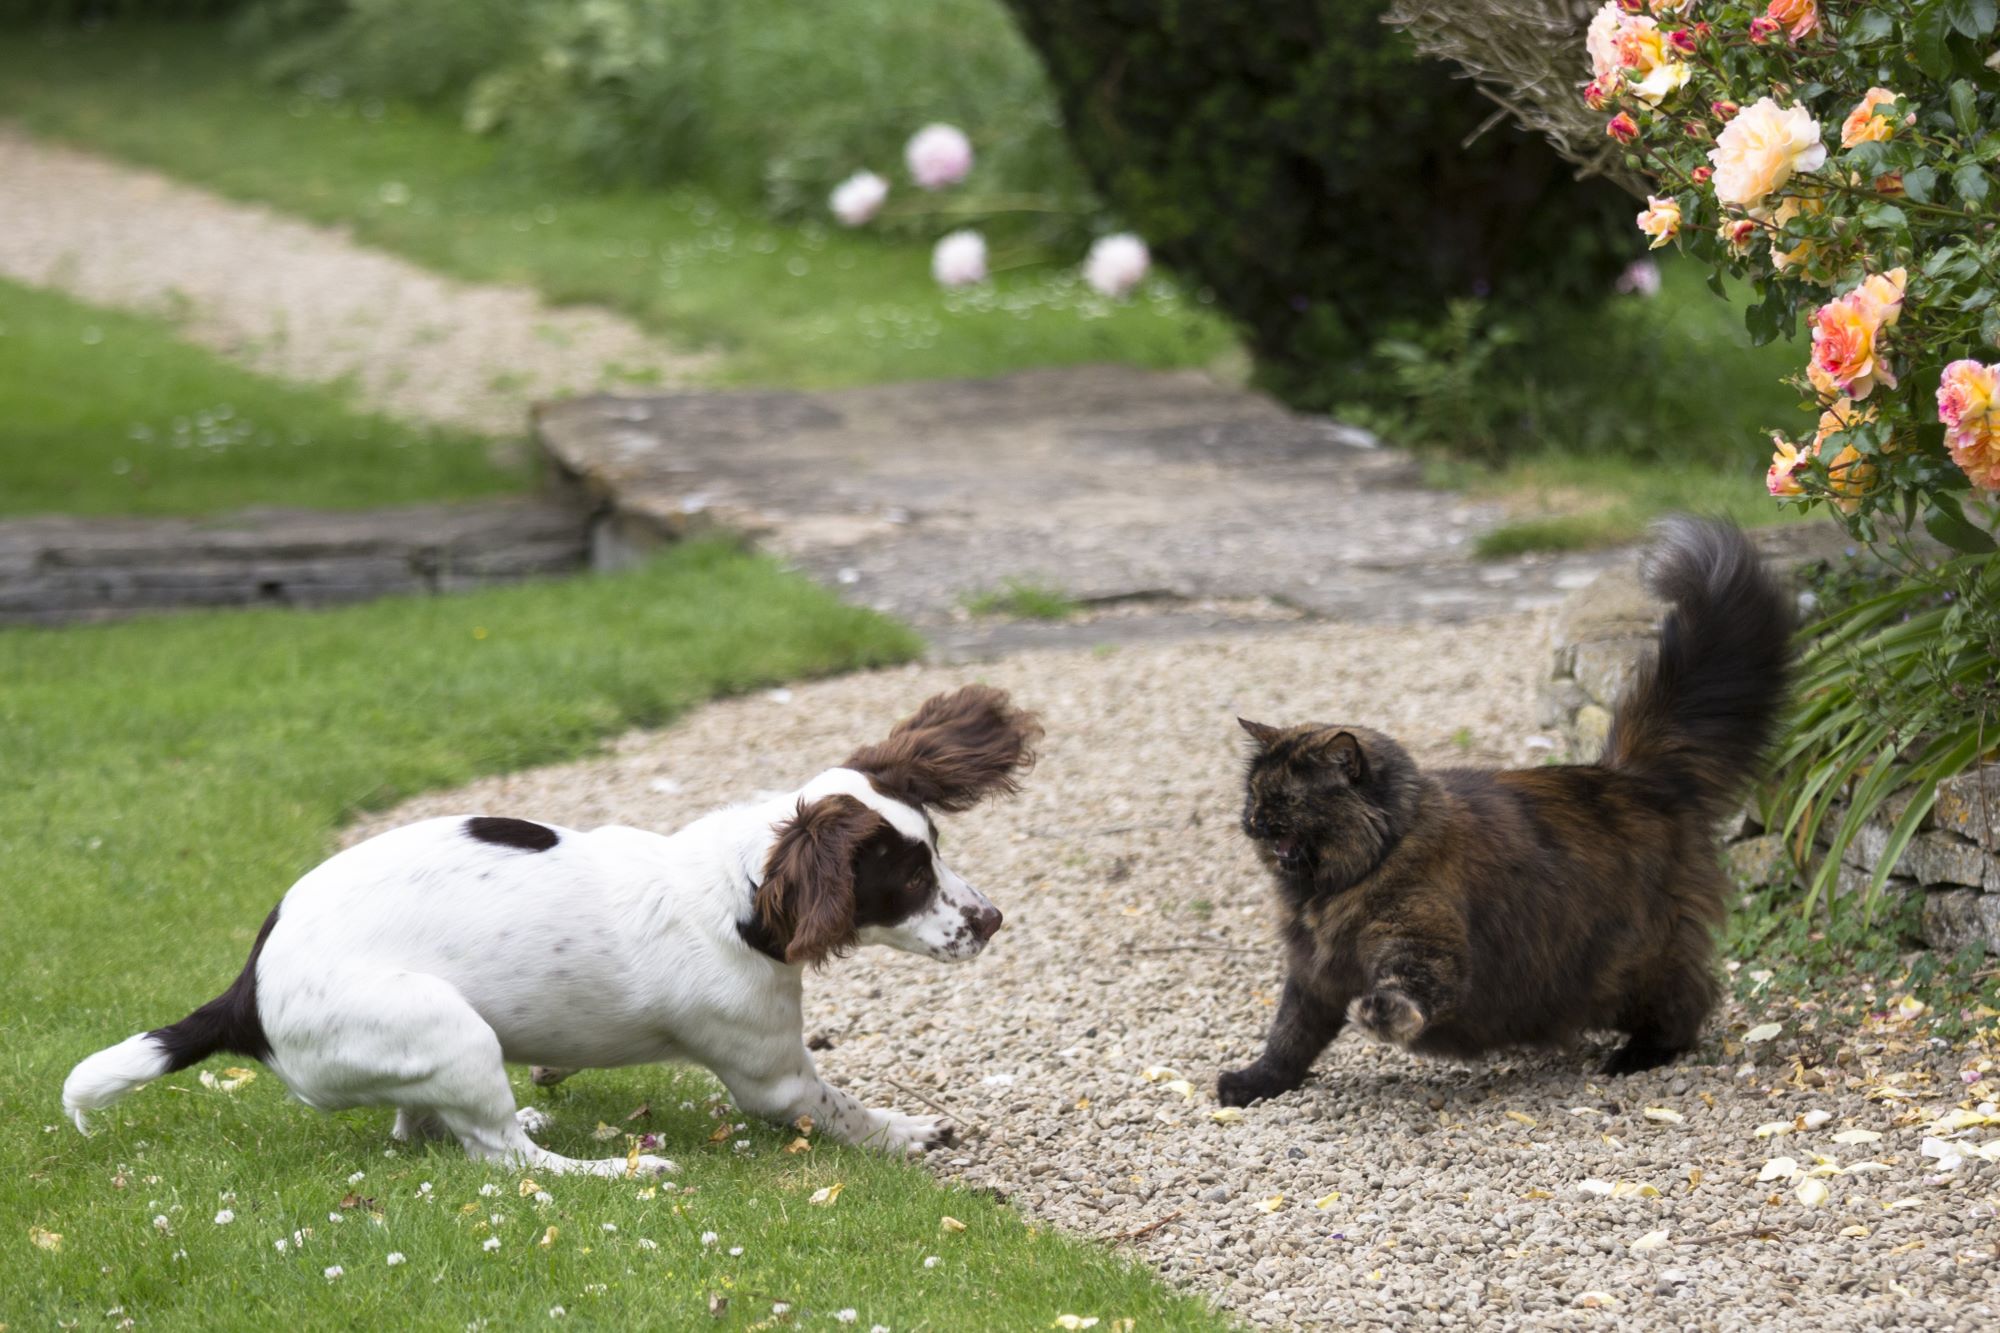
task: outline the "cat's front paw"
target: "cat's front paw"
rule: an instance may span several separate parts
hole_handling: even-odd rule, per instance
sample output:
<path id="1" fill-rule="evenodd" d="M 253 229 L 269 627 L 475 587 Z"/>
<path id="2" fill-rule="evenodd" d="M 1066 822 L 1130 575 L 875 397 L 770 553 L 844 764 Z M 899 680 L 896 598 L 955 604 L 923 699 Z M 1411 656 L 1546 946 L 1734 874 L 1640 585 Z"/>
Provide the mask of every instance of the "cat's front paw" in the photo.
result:
<path id="1" fill-rule="evenodd" d="M 1259 1065 L 1254 1065 L 1221 1073 L 1217 1081 L 1217 1098 L 1222 1105 L 1228 1107 L 1240 1107 L 1287 1092 L 1298 1086 L 1298 1081 L 1287 1079 Z"/>
<path id="2" fill-rule="evenodd" d="M 1348 1020 L 1378 1039 L 1398 1044 L 1406 1044 L 1416 1038 L 1424 1029 L 1428 1018 L 1414 1000 L 1404 992 L 1391 986 L 1383 986 L 1370 991 L 1352 1002 L 1348 1010 Z"/>

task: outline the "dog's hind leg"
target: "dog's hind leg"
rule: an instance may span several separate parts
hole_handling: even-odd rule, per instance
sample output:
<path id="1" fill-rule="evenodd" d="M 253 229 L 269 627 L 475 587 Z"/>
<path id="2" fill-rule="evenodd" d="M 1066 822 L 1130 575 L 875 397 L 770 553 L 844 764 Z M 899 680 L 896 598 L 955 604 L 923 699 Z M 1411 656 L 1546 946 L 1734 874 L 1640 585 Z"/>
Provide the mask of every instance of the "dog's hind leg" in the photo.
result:
<path id="1" fill-rule="evenodd" d="M 454 986 L 432 975 L 404 973 L 345 988 L 346 1009 L 321 1018 L 342 1036 L 308 1058 L 287 1061 L 288 1066 L 307 1066 L 313 1090 L 326 1090 L 328 1101 L 397 1105 L 399 1136 L 440 1128 L 476 1159 L 526 1166 L 553 1174 L 579 1172 L 616 1176 L 634 1169 L 655 1173 L 671 1165 L 658 1157 L 586 1160 L 568 1158 L 536 1145 L 518 1117 L 497 1034 Z"/>

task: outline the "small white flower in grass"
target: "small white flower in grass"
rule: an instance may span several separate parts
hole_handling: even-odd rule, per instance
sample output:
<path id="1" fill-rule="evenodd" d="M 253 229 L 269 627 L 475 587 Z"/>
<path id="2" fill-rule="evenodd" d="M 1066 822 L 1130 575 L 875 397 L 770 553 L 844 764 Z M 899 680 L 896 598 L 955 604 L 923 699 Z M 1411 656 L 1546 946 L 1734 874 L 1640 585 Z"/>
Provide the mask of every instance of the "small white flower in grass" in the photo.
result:
<path id="1" fill-rule="evenodd" d="M 601 1223 L 601 1229 L 607 1233 L 616 1233 L 618 1230 L 617 1224 L 610 1222 Z"/>
<path id="2" fill-rule="evenodd" d="M 923 1264 L 924 1269 L 932 1269 L 939 1265 L 941 1261 L 940 1257 L 935 1255 L 924 1257 Z"/>
<path id="3" fill-rule="evenodd" d="M 704 1231 L 700 1237 L 700 1243 L 704 1246 L 712 1246 L 717 1242 L 718 1238 L 717 1232 L 709 1231 Z"/>
<path id="4" fill-rule="evenodd" d="M 1145 278 L 1150 268 L 1150 253 L 1143 240 L 1129 232 L 1099 238 L 1093 243 L 1085 261 L 1083 271 L 1086 282 L 1100 294 L 1113 298 L 1125 296 Z"/>
<path id="5" fill-rule="evenodd" d="M 386 1264 L 391 1267 L 403 1265 L 406 1261 L 406 1256 L 400 1252 L 392 1252 L 386 1256 Z"/>
<path id="6" fill-rule="evenodd" d="M 638 1247 L 644 1250 L 657 1250 L 657 1242 L 647 1238 L 642 1238 L 637 1241 Z"/>
<path id="7" fill-rule="evenodd" d="M 479 1193 L 482 1197 L 492 1197 L 500 1193 L 499 1186 L 491 1182 L 489 1182 L 480 1186 Z"/>
<path id="8" fill-rule="evenodd" d="M 543 1205 L 549 1204 L 553 1202 L 553 1196 L 546 1191 L 538 1191 L 532 1196 L 535 1203 Z"/>
<path id="9" fill-rule="evenodd" d="M 337 1212 L 329 1212 L 328 1219 L 330 1223 L 344 1223 L 345 1219 L 345 1215 L 336 1211 Z"/>
<path id="10" fill-rule="evenodd" d="M 483 1243 L 482 1249 L 490 1252 L 498 1250 L 501 1246 L 501 1240 L 497 1237 L 489 1237 Z"/>
<path id="11" fill-rule="evenodd" d="M 548 1312 L 549 1319 L 560 1319 L 566 1316 L 566 1311 L 564 1307 L 560 1305 L 551 1306 Z"/>
<path id="12" fill-rule="evenodd" d="M 950 288 L 972 286 L 987 279 L 987 247 L 984 238 L 974 230 L 959 230 L 947 234 L 938 241 L 932 256 L 932 270 L 934 278 L 940 285 Z"/>
<path id="13" fill-rule="evenodd" d="M 880 1324 L 871 1325 L 870 1333 L 892 1333 L 888 1326 Z"/>
<path id="14" fill-rule="evenodd" d="M 288 1248 L 288 1241 L 283 1238 L 279 1238 L 273 1241 L 275 1250 L 279 1253 L 285 1253 Z"/>
<path id="15" fill-rule="evenodd" d="M 853 1308 L 844 1308 L 834 1313 L 835 1320 L 843 1324 L 852 1324 L 858 1320 L 858 1311 Z"/>
<path id="16" fill-rule="evenodd" d="M 365 1172 L 361 1171 L 357 1171 L 350 1174 L 347 1178 L 347 1183 L 352 1184 L 359 1184 L 365 1177 Z"/>
<path id="17" fill-rule="evenodd" d="M 913 179 L 922 189 L 935 190 L 955 184 L 964 179 L 971 169 L 974 158 L 971 142 L 962 131 L 948 124 L 937 123 L 923 127 L 908 141 L 905 151 L 906 164 Z"/>
<path id="18" fill-rule="evenodd" d="M 779 1301 L 772 1304 L 772 1314 L 780 1316 L 787 1314 L 791 1311 L 792 1307 L 788 1302 Z"/>
<path id="19" fill-rule="evenodd" d="M 163 1232 L 169 1230 L 171 1226 L 170 1220 L 163 1214 L 155 1216 L 152 1220 L 152 1224 L 154 1228 Z"/>
<path id="20" fill-rule="evenodd" d="M 423 1196 L 428 1196 L 432 1194 L 433 1190 L 433 1184 L 429 1181 L 424 1181 L 419 1185 L 418 1190 L 419 1194 Z"/>
<path id="21" fill-rule="evenodd" d="M 740 1246 L 730 1247 L 728 1253 L 733 1257 L 741 1257 L 744 1253 L 744 1247 Z"/>
<path id="22" fill-rule="evenodd" d="M 323 1270 L 324 1277 L 329 1281 L 338 1280 L 344 1275 L 344 1268 L 339 1265 L 334 1265 L 328 1267 Z"/>
<path id="23" fill-rule="evenodd" d="M 889 190 L 889 181 L 872 171 L 860 170 L 842 181 L 831 193 L 829 203 L 832 212 L 842 224 L 851 227 L 863 225 L 875 217 L 886 200 Z"/>
<path id="24" fill-rule="evenodd" d="M 236 1219 L 233 1210 L 227 1209 L 222 1209 L 215 1214 L 214 1221 L 216 1225 L 228 1225 Z"/>

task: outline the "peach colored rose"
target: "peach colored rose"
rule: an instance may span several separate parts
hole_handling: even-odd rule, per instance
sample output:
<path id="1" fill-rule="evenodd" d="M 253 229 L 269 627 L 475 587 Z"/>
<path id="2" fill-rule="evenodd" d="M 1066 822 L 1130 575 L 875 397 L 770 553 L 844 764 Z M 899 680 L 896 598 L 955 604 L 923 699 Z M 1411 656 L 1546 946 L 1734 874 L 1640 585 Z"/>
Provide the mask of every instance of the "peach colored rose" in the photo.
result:
<path id="1" fill-rule="evenodd" d="M 1779 26 L 1787 30 L 1792 40 L 1797 41 L 1820 29 L 1821 21 L 1817 0 L 1771 0 L 1766 12 L 1766 17 Z"/>
<path id="2" fill-rule="evenodd" d="M 1722 130 L 1708 156 L 1716 171 L 1714 182 L 1719 202 L 1752 211 L 1796 173 L 1814 171 L 1824 163 L 1827 151 L 1820 138 L 1820 127 L 1804 106 L 1781 108 L 1767 96 L 1735 115 Z"/>
<path id="3" fill-rule="evenodd" d="M 1772 497 L 1783 498 L 1795 497 L 1803 494 L 1803 488 L 1796 475 L 1798 471 L 1807 461 L 1809 455 L 1801 453 L 1793 444 L 1779 436 L 1773 435 L 1774 456 L 1767 470 L 1767 491 Z"/>
<path id="4" fill-rule="evenodd" d="M 1861 143 L 1887 141 L 1896 133 L 1896 126 L 1889 118 L 1876 113 L 1876 108 L 1895 102 L 1897 95 L 1893 91 L 1878 86 L 1870 88 L 1863 98 L 1850 112 L 1843 122 L 1841 134 L 1841 147 L 1852 148 Z"/>
<path id="5" fill-rule="evenodd" d="M 1617 38 L 1627 19 L 1614 0 L 1609 0 L 1594 14 L 1586 32 L 1586 50 L 1591 60 L 1594 80 L 1613 87 L 1618 80 L 1620 67 Z"/>
<path id="6" fill-rule="evenodd" d="M 1884 361 L 1880 341 L 1881 331 L 1894 325 L 1899 317 L 1907 271 L 1900 268 L 1885 274 L 1871 276 L 1857 288 L 1819 308 L 1813 316 L 1811 362 L 1839 392 L 1858 401 L 1867 397 L 1878 382 L 1892 389 L 1898 382 Z"/>
<path id="7" fill-rule="evenodd" d="M 1649 105 L 1656 105 L 1688 82 L 1690 72 L 1686 64 L 1677 60 L 1655 18 L 1621 12 L 1615 0 L 1610 0 L 1593 17 L 1586 34 L 1586 48 L 1592 62 L 1593 84 L 1604 96 L 1626 87 Z"/>
<path id="8" fill-rule="evenodd" d="M 1718 228 L 1718 236 L 1734 255 L 1740 256 L 1747 255 L 1758 232 L 1758 224 L 1753 219 L 1741 218 L 1723 221 Z"/>
<path id="9" fill-rule="evenodd" d="M 1639 128 L 1636 122 L 1628 113 L 1621 111 L 1608 122 L 1606 128 L 1607 134 L 1621 144 L 1629 144 L 1639 136 Z"/>
<path id="10" fill-rule="evenodd" d="M 1754 44 L 1764 44 L 1783 30 L 1781 24 L 1767 16 L 1761 16 L 1752 20 L 1748 28 L 1749 40 Z"/>
<path id="11" fill-rule="evenodd" d="M 1966 358 L 1945 367 L 1937 394 L 1939 418 L 1946 427 L 1946 443 L 1952 457 L 1973 484 L 1985 490 L 2000 491 L 2000 365 L 1984 365 Z"/>
<path id="12" fill-rule="evenodd" d="M 1671 197 L 1648 196 L 1648 207 L 1636 216 L 1638 228 L 1653 239 L 1648 249 L 1658 249 L 1670 243 L 1679 233 L 1682 221 L 1681 209 L 1677 201 Z"/>
<path id="13" fill-rule="evenodd" d="M 1853 426 L 1876 419 L 1876 411 L 1872 405 L 1860 410 L 1855 403 L 1842 399 L 1821 413 L 1810 450 L 1813 457 L 1824 459 L 1828 477 L 1828 489 L 1835 498 L 1834 503 L 1845 512 L 1852 513 L 1858 506 L 1858 500 L 1873 484 L 1876 465 L 1851 445 L 1843 444 L 1830 459 L 1825 458 L 1831 437 Z"/>

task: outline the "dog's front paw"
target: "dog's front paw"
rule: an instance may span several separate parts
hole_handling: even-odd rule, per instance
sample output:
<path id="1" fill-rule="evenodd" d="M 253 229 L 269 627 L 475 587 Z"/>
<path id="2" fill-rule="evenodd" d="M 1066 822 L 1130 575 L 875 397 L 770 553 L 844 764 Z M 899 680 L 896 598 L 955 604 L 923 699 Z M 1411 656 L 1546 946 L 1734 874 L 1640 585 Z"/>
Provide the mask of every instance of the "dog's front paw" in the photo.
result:
<path id="1" fill-rule="evenodd" d="M 877 1137 L 881 1146 L 892 1153 L 915 1156 L 935 1148 L 947 1147 L 956 1141 L 957 1129 L 952 1122 L 941 1116 L 914 1116 L 892 1111 L 880 1113 L 884 1123 Z"/>
<path id="2" fill-rule="evenodd" d="M 533 1106 L 524 1106 L 517 1109 L 515 1116 L 517 1122 L 523 1131 L 530 1134 L 536 1134 L 549 1127 L 553 1122 L 553 1118 L 545 1112 Z"/>
<path id="3" fill-rule="evenodd" d="M 1224 1072 L 1217 1079 L 1217 1099 L 1224 1107 L 1239 1107 L 1280 1095 L 1298 1086 L 1297 1080 L 1289 1080 L 1267 1069 L 1260 1064 L 1255 1064 L 1243 1068 Z"/>
<path id="4" fill-rule="evenodd" d="M 1381 986 L 1350 1003 L 1347 1019 L 1378 1039 L 1398 1044 L 1406 1044 L 1416 1038 L 1425 1028 L 1427 1017 L 1413 999 L 1404 992 L 1392 986 Z"/>

